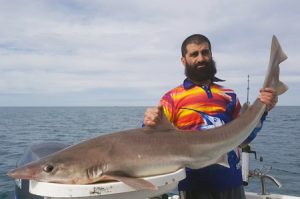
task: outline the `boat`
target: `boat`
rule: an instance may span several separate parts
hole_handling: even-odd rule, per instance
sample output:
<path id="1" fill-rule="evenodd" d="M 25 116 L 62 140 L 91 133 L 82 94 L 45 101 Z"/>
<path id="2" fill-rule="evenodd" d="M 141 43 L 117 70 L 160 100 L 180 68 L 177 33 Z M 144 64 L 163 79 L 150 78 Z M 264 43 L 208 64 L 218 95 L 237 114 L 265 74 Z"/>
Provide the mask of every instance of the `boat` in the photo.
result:
<path id="1" fill-rule="evenodd" d="M 121 182 L 113 182 L 99 183 L 84 185 L 80 185 L 60 184 L 56 183 L 40 182 L 32 180 L 20 179 L 15 179 L 15 199 L 67 199 L 71 198 L 82 199 L 136 199 L 155 198 L 178 199 L 184 199 L 173 191 L 177 189 L 178 182 L 185 178 L 185 169 L 181 169 L 172 173 L 144 178 L 158 187 L 158 190 L 136 190 Z M 273 177 L 257 170 L 248 172 L 249 154 L 254 153 L 250 147 L 243 149 L 242 155 L 242 159 L 244 179 L 244 183 L 248 184 L 248 176 L 261 178 L 261 193 L 256 193 L 246 192 L 246 199 L 300 199 L 300 197 L 274 194 L 267 194 L 265 190 L 265 179 L 268 179 L 272 181 L 279 187 L 282 185 Z M 17 168 L 28 163 L 39 159 L 45 156 L 65 148 L 69 145 L 59 143 L 48 143 L 35 144 L 29 147 L 17 163 Z M 174 194 L 164 194 L 172 192 Z"/>
<path id="2" fill-rule="evenodd" d="M 300 197 L 288 195 L 273 194 L 269 194 L 266 190 L 266 180 L 268 180 L 273 183 L 273 184 L 279 188 L 283 187 L 282 186 L 280 182 L 274 177 L 273 176 L 268 174 L 270 170 L 270 168 L 257 168 L 253 170 L 249 170 L 249 165 L 250 155 L 254 153 L 255 160 L 258 160 L 256 151 L 252 150 L 251 145 L 247 145 L 242 148 L 241 158 L 242 172 L 243 182 L 244 186 L 247 186 L 249 182 L 249 178 L 259 178 L 261 187 L 260 191 L 257 191 L 257 193 L 250 192 L 246 192 L 246 198 L 249 199 L 300 199 Z M 259 159 L 260 163 L 264 160 L 261 156 Z"/>

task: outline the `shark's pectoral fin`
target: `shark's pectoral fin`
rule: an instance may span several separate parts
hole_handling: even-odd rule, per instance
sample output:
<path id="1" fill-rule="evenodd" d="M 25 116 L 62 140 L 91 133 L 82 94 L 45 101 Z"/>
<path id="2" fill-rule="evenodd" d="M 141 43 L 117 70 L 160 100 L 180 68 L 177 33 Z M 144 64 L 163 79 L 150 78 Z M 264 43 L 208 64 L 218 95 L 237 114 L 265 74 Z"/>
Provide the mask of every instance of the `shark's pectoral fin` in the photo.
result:
<path id="1" fill-rule="evenodd" d="M 148 181 L 141 178 L 133 178 L 124 176 L 104 175 L 102 177 L 108 180 L 114 180 L 122 182 L 137 190 L 147 189 L 152 190 L 157 190 L 157 187 L 155 185 Z"/>
<path id="2" fill-rule="evenodd" d="M 228 168 L 230 168 L 228 161 L 228 158 L 227 154 L 222 155 L 217 161 L 216 164 L 218 164 Z"/>

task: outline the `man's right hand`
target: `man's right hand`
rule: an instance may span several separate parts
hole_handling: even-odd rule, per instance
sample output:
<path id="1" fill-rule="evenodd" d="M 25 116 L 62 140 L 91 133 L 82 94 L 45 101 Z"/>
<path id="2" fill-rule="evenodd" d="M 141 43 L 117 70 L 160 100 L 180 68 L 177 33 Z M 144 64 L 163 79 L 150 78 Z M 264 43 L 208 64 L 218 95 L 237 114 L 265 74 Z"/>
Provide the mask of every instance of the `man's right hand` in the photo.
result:
<path id="1" fill-rule="evenodd" d="M 156 107 L 151 107 L 147 108 L 144 114 L 144 125 L 150 127 L 154 127 L 160 122 L 162 118 L 163 108 L 162 104 L 160 104 Z"/>

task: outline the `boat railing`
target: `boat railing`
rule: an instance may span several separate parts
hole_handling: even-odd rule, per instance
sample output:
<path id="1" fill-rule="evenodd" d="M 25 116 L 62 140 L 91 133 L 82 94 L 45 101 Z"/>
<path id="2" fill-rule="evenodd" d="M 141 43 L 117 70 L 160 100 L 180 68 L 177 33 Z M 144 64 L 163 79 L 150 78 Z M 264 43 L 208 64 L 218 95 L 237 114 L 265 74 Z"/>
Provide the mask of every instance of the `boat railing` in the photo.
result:
<path id="1" fill-rule="evenodd" d="M 242 147 L 242 169 L 243 179 L 244 185 L 248 185 L 248 182 L 249 178 L 254 177 L 258 177 L 260 181 L 261 187 L 261 195 L 266 195 L 266 185 L 265 180 L 268 179 L 272 182 L 279 188 L 283 187 L 282 186 L 280 182 L 274 177 L 268 174 L 271 170 L 272 168 L 271 166 L 267 167 L 268 166 L 263 166 L 261 169 L 257 168 L 253 170 L 250 170 L 249 167 L 249 155 L 252 154 L 254 155 L 256 161 L 257 160 L 258 160 L 257 156 L 257 152 L 253 150 L 252 149 L 250 145 L 247 145 Z M 259 161 L 262 162 L 263 162 L 263 157 L 259 157 Z"/>
<path id="2" fill-rule="evenodd" d="M 274 183 L 279 189 L 280 187 L 281 189 L 282 185 L 275 177 L 268 174 L 268 172 L 273 168 L 271 167 L 268 168 L 264 167 L 261 169 L 257 169 L 250 171 L 249 172 L 249 177 L 258 177 L 260 179 L 261 187 L 261 195 L 267 195 L 266 190 L 266 185 L 265 180 L 267 179 Z"/>

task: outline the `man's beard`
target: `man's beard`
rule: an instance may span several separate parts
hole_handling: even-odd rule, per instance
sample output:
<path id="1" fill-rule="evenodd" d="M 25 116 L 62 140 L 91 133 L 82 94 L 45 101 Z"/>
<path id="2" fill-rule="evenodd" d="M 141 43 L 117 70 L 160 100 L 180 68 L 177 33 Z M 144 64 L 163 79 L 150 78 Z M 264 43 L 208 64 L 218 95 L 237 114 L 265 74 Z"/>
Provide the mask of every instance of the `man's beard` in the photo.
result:
<path id="1" fill-rule="evenodd" d="M 209 62 L 203 62 L 195 64 L 189 65 L 191 64 L 186 64 L 185 69 L 185 73 L 186 77 L 195 83 L 209 80 L 213 79 L 217 71 L 215 62 L 212 58 Z M 199 69 L 198 66 L 201 66 Z"/>

